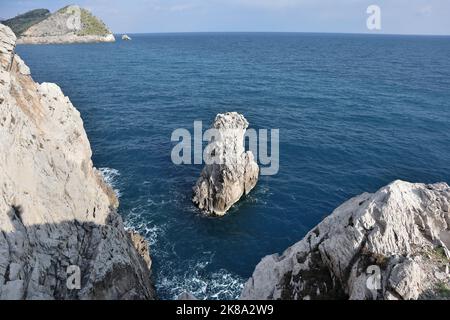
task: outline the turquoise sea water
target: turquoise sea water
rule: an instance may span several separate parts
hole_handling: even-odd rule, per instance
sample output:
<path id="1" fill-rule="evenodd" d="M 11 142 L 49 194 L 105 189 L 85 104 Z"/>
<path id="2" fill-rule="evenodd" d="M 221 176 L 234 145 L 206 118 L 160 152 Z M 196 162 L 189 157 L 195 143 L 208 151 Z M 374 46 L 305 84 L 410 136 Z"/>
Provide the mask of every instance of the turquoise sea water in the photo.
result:
<path id="1" fill-rule="evenodd" d="M 183 291 L 191 291 L 200 298 L 221 299 L 238 297 L 243 284 L 263 256 L 282 251 L 296 241 L 346 199 L 366 191 L 372 192 L 395 179 L 423 182 L 450 181 L 450 37 L 432 37 L 317 34 L 168 34 L 132 35 L 133 41 L 109 44 L 18 46 L 17 51 L 31 68 L 34 80 L 58 83 L 81 113 L 92 146 L 94 165 L 101 168 L 120 195 L 120 211 L 128 225 L 142 232 L 151 243 L 155 277 L 160 298 L 173 298 Z M 262 176 L 256 189 L 221 219 L 203 218 L 190 201 L 191 189 L 200 173 L 201 166 L 177 166 L 171 163 L 171 132 L 177 128 L 193 129 L 193 120 L 203 120 L 205 125 L 211 123 L 216 113 L 235 111 L 243 113 L 254 128 L 280 128 L 280 172 L 275 176 Z"/>

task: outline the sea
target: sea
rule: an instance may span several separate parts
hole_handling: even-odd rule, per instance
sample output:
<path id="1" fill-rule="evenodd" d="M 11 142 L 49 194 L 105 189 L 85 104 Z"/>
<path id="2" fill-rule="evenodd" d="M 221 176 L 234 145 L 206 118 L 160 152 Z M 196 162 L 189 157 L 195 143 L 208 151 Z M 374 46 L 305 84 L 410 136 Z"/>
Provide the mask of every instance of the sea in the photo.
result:
<path id="1" fill-rule="evenodd" d="M 170 34 L 131 34 L 132 41 L 121 41 L 118 34 L 116 43 L 55 45 L 19 45 L 16 50 L 29 66 L 36 82 L 56 82 L 80 112 L 93 149 L 93 161 L 120 196 L 120 212 L 127 227 L 141 232 L 150 243 L 157 294 L 162 299 L 173 299 L 186 290 L 201 299 L 236 299 L 258 262 L 266 255 L 280 253 L 303 237 L 307 232 L 347 199 L 364 192 L 373 192 L 396 179 L 425 183 L 450 182 L 450 37 L 344 34 L 284 33 L 176 33 Z M 205 130 L 218 114 L 230 111 L 242 113 L 254 129 L 279 129 L 279 169 L 277 174 L 261 176 L 257 186 L 222 218 L 207 218 L 191 203 L 192 189 L 203 167 L 195 164 L 175 165 L 171 159 L 171 151 L 175 144 L 171 139 L 172 132 L 180 127 L 192 132 L 194 121 L 202 121 Z"/>

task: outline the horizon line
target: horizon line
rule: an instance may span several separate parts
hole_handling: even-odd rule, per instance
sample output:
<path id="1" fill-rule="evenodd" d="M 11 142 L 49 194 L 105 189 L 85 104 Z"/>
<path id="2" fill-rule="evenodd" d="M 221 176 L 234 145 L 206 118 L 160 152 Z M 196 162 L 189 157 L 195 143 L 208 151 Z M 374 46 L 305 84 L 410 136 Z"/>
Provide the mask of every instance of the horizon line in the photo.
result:
<path id="1" fill-rule="evenodd" d="M 311 34 L 319 34 L 342 35 L 359 35 L 382 36 L 412 36 L 435 37 L 450 37 L 450 34 L 429 34 L 425 33 L 421 34 L 407 33 L 394 33 L 372 32 L 336 32 L 322 31 L 324 32 L 316 31 L 161 31 L 155 32 L 154 30 L 150 32 L 113 32 L 114 35 L 121 35 L 128 34 L 132 35 L 161 34 L 214 34 L 223 33 L 221 34 L 230 33 L 281 33 L 288 33 Z"/>

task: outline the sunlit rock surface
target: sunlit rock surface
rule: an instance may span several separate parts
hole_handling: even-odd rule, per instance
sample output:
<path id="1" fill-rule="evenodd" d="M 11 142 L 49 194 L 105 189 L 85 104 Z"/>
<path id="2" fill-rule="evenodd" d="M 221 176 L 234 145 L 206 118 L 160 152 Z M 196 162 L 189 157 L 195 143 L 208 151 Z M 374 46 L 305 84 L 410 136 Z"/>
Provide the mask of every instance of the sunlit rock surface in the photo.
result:
<path id="1" fill-rule="evenodd" d="M 30 70 L 14 52 L 16 38 L 8 27 L 0 25 L 0 299 L 150 299 L 155 296 L 150 278 L 151 261 L 148 252 L 148 247 L 138 235 L 125 231 L 121 218 L 116 211 L 118 201 L 113 191 L 104 181 L 100 173 L 93 166 L 91 159 L 92 152 L 79 113 L 56 84 L 48 83 L 36 84 L 30 76 Z M 79 267 L 81 278 L 81 289 L 71 289 L 67 285 L 69 265 Z"/>
<path id="2" fill-rule="evenodd" d="M 208 147 L 210 155 L 218 160 L 210 164 L 206 164 L 194 188 L 193 202 L 206 214 L 211 215 L 223 216 L 230 208 L 234 204 L 244 195 L 248 194 L 255 186 L 258 180 L 259 168 L 251 151 L 245 151 L 244 144 L 244 137 L 248 124 L 244 116 L 235 112 L 218 114 L 212 126 L 215 130 L 216 135 L 210 141 Z"/>
<path id="3" fill-rule="evenodd" d="M 373 194 L 366 193 L 347 201 L 297 243 L 280 255 L 267 256 L 257 265 L 252 277 L 247 282 L 241 296 L 242 299 L 439 299 L 450 298 L 450 277 L 448 268 L 450 255 L 450 187 L 443 183 L 428 185 L 396 181 Z"/>

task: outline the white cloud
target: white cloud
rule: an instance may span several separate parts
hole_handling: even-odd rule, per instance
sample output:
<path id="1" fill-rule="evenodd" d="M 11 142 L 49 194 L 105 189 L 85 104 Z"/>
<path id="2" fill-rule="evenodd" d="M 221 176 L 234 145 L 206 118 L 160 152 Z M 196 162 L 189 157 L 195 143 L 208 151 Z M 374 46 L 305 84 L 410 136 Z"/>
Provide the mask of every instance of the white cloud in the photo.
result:
<path id="1" fill-rule="evenodd" d="M 417 12 L 419 15 L 428 17 L 432 15 L 433 11 L 433 9 L 431 5 L 427 5 L 427 6 L 420 7 L 417 11 Z"/>
<path id="2" fill-rule="evenodd" d="M 288 8 L 297 7 L 303 4 L 306 1 L 300 0 L 247 0 L 232 0 L 237 4 L 246 6 L 259 7 L 270 9 L 281 9 Z"/>
<path id="3" fill-rule="evenodd" d="M 190 10 L 194 9 L 198 7 L 201 1 L 193 0 L 189 1 L 189 0 L 184 1 L 172 0 L 171 1 L 165 0 L 142 0 L 146 8 L 153 11 L 157 11 L 162 12 L 162 11 L 175 12 L 181 12 Z"/>
<path id="4" fill-rule="evenodd" d="M 197 7 L 195 4 L 185 3 L 187 4 L 180 4 L 169 6 L 167 9 L 170 11 L 176 11 L 174 12 L 181 11 L 185 11 L 193 9 Z"/>

